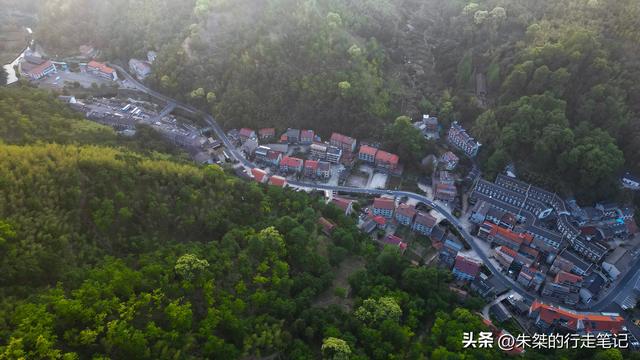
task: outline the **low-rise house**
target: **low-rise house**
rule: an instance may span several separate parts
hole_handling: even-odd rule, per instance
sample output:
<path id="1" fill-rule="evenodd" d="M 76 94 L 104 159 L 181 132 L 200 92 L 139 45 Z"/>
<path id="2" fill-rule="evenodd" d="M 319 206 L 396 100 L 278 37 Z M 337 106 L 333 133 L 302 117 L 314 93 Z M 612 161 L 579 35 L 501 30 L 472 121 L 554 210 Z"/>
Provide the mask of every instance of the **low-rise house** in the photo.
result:
<path id="1" fill-rule="evenodd" d="M 377 222 L 372 218 L 370 218 L 363 222 L 359 227 L 360 230 L 367 234 L 371 234 L 378 226 Z"/>
<path id="2" fill-rule="evenodd" d="M 625 329 L 624 318 L 617 313 L 578 312 L 546 304 L 536 300 L 532 304 L 529 311 L 529 317 L 533 319 L 537 327 L 544 332 L 568 331 L 573 333 L 582 334 L 590 333 L 596 335 L 600 333 L 617 334 L 622 333 Z"/>
<path id="3" fill-rule="evenodd" d="M 411 226 L 417 211 L 413 205 L 405 204 L 400 204 L 396 210 L 395 217 L 396 221 L 400 224 L 407 226 Z"/>
<path id="4" fill-rule="evenodd" d="M 256 134 L 254 130 L 247 128 L 241 128 L 239 132 L 239 137 L 242 143 L 249 139 L 254 139 L 256 138 Z"/>
<path id="5" fill-rule="evenodd" d="M 442 183 L 436 185 L 435 190 L 434 198 L 445 202 L 449 202 L 454 201 L 457 195 L 457 190 L 455 185 L 451 184 L 440 184 Z"/>
<path id="6" fill-rule="evenodd" d="M 279 167 L 281 171 L 286 173 L 290 172 L 294 172 L 298 173 L 302 171 L 304 162 L 303 160 L 298 158 L 287 156 L 286 156 L 281 159 Z"/>
<path id="7" fill-rule="evenodd" d="M 275 166 L 279 166 L 282 159 L 282 153 L 274 150 L 270 150 L 267 152 L 267 156 L 265 161 L 270 164 Z"/>
<path id="8" fill-rule="evenodd" d="M 577 293 L 582 286 L 583 277 L 560 270 L 554 279 L 554 283 L 562 285 L 568 287 L 572 293 Z"/>
<path id="9" fill-rule="evenodd" d="M 434 198 L 437 200 L 448 202 L 454 201 L 457 195 L 457 191 L 456 187 L 454 183 L 454 179 L 448 171 L 440 171 L 437 176 L 433 178 Z"/>
<path id="10" fill-rule="evenodd" d="M 334 146 L 328 146 L 326 150 L 326 160 L 331 163 L 336 164 L 340 163 L 342 156 L 342 151 L 341 149 Z"/>
<path id="11" fill-rule="evenodd" d="M 336 206 L 344 211 L 345 215 L 349 215 L 352 213 L 353 209 L 353 205 L 354 201 L 349 199 L 347 199 L 340 197 L 333 197 L 332 202 Z"/>
<path id="12" fill-rule="evenodd" d="M 143 80 L 151 74 L 151 66 L 148 62 L 133 58 L 129 60 L 129 67 L 130 71 L 134 73 L 139 80 Z"/>
<path id="13" fill-rule="evenodd" d="M 428 236 L 432 234 L 433 230 L 437 223 L 437 219 L 428 213 L 426 212 L 418 211 L 415 216 L 414 222 L 412 228 L 415 231 L 423 235 Z"/>
<path id="14" fill-rule="evenodd" d="M 331 235 L 336 226 L 336 224 L 329 220 L 323 217 L 318 218 L 318 223 L 321 227 L 323 233 L 328 236 L 332 236 Z"/>
<path id="15" fill-rule="evenodd" d="M 453 152 L 449 151 L 441 155 L 440 162 L 444 164 L 445 169 L 450 171 L 455 169 L 458 164 L 459 160 L 459 159 Z"/>
<path id="16" fill-rule="evenodd" d="M 382 216 L 387 219 L 392 219 L 395 208 L 395 203 L 394 199 L 386 198 L 375 198 L 373 204 L 372 211 L 375 216 Z"/>
<path id="17" fill-rule="evenodd" d="M 300 143 L 303 144 L 308 145 L 313 143 L 315 136 L 315 134 L 313 130 L 302 130 L 300 133 Z"/>
<path id="18" fill-rule="evenodd" d="M 299 129 L 295 129 L 289 128 L 286 133 L 288 143 L 291 144 L 299 143 L 300 141 L 300 136 L 301 132 Z"/>
<path id="19" fill-rule="evenodd" d="M 512 263 L 517 257 L 518 253 L 512 249 L 506 246 L 502 245 L 502 246 L 495 248 L 494 252 L 496 260 L 506 269 L 510 267 Z"/>
<path id="20" fill-rule="evenodd" d="M 453 269 L 453 274 L 458 280 L 467 281 L 471 281 L 476 278 L 480 271 L 482 264 L 483 263 L 478 260 L 470 258 L 460 255 L 456 257 L 455 263 Z"/>
<path id="21" fill-rule="evenodd" d="M 452 239 L 447 239 L 443 244 L 443 246 L 439 252 L 439 262 L 448 269 L 452 268 L 455 262 L 456 258 L 458 254 L 463 248 L 461 244 L 456 241 Z"/>
<path id="22" fill-rule="evenodd" d="M 403 253 L 405 252 L 407 248 L 407 244 L 403 242 L 403 239 L 397 236 L 391 234 L 387 234 L 383 239 L 381 244 L 386 245 L 397 246 Z"/>
<path id="23" fill-rule="evenodd" d="M 323 144 L 319 143 L 314 143 L 310 145 L 310 158 L 317 160 L 326 160 L 327 158 L 327 146 Z M 335 162 L 339 162 L 339 157 Z"/>
<path id="24" fill-rule="evenodd" d="M 481 144 L 468 134 L 456 120 L 451 126 L 450 130 L 449 130 L 447 139 L 450 144 L 463 151 L 467 156 L 472 157 L 476 156 L 481 145 Z"/>
<path id="25" fill-rule="evenodd" d="M 318 166 L 318 161 L 314 160 L 305 160 L 304 165 L 304 176 L 312 178 L 317 176 Z"/>
<path id="26" fill-rule="evenodd" d="M 268 140 L 275 138 L 275 128 L 261 128 L 263 129 L 259 129 L 258 134 L 259 138 L 261 141 Z"/>
<path id="27" fill-rule="evenodd" d="M 373 219 L 374 223 L 375 221 L 379 229 L 383 230 L 386 228 L 387 224 L 387 219 L 382 216 L 374 216 Z"/>
<path id="28" fill-rule="evenodd" d="M 269 182 L 270 185 L 281 187 L 285 187 L 287 182 L 285 177 L 277 176 L 275 175 L 270 177 Z"/>
<path id="29" fill-rule="evenodd" d="M 330 163 L 329 163 L 325 161 L 318 161 L 317 173 L 317 177 L 321 178 L 322 179 L 327 179 L 331 177 L 331 168 Z"/>
<path id="30" fill-rule="evenodd" d="M 339 133 L 333 132 L 330 138 L 330 144 L 335 147 L 340 148 L 343 152 L 354 153 L 356 148 L 356 139 L 350 137 Z"/>
<path id="31" fill-rule="evenodd" d="M 399 163 L 399 159 L 398 155 L 387 152 L 386 151 L 378 150 L 375 156 L 375 164 L 377 168 L 386 171 L 393 171 L 397 169 Z"/>
<path id="32" fill-rule="evenodd" d="M 487 240 L 495 245 L 504 245 L 516 251 L 520 249 L 522 245 L 527 245 L 531 244 L 533 238 L 530 234 L 524 233 L 516 233 L 508 229 L 503 228 L 497 225 L 486 222 L 482 226 L 483 232 L 488 226 L 491 229 L 487 236 Z"/>
<path id="33" fill-rule="evenodd" d="M 253 177 L 254 180 L 259 183 L 263 183 L 266 182 L 267 178 L 267 173 L 265 170 L 258 168 L 253 168 L 251 171 L 251 173 Z"/>
<path id="34" fill-rule="evenodd" d="M 52 73 L 56 73 L 57 69 L 55 65 L 52 61 L 43 59 L 35 56 L 27 55 L 19 64 L 19 69 L 22 76 L 26 77 L 31 80 L 38 80 Z"/>
<path id="35" fill-rule="evenodd" d="M 118 79 L 116 71 L 112 68 L 103 63 L 92 60 L 88 63 L 86 67 L 87 71 L 95 75 L 114 81 Z"/>
<path id="36" fill-rule="evenodd" d="M 374 147 L 366 145 L 361 145 L 359 151 L 358 156 L 359 160 L 369 163 L 374 164 L 376 159 L 376 155 L 378 151 L 378 149 Z"/>

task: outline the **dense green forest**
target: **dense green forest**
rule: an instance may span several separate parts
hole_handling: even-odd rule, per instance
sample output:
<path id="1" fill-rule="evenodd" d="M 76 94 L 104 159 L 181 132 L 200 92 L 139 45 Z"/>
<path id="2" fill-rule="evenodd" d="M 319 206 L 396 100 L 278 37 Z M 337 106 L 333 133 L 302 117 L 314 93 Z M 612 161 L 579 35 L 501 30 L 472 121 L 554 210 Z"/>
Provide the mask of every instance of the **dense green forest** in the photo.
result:
<path id="1" fill-rule="evenodd" d="M 513 161 L 522 177 L 587 202 L 617 195 L 616 177 L 625 169 L 640 173 L 640 128 L 638 120 L 640 65 L 636 57 L 640 44 L 640 3 L 632 0 L 425 0 L 325 0 L 319 1 L 285 0 L 110 1 L 60 0 L 46 2 L 41 8 L 37 37 L 43 45 L 69 51 L 89 42 L 103 50 L 103 58 L 126 60 L 152 49 L 161 51 L 149 83 L 166 93 L 211 111 L 226 126 L 312 127 L 325 137 L 332 131 L 342 131 L 364 139 L 387 140 L 385 127 L 401 114 L 416 118 L 422 113 L 438 114 L 445 128 L 453 120 L 462 121 L 484 144 L 479 158 L 489 178 Z M 424 145 L 415 147 L 410 159 L 423 158 Z"/>
<path id="2" fill-rule="evenodd" d="M 269 357 L 288 359 L 494 359 L 507 357 L 496 349 L 462 349 L 462 332 L 487 330 L 474 312 L 483 303 L 474 297 L 461 304 L 449 290 L 450 273 L 430 267 L 413 267 L 394 247 L 379 251 L 335 206 L 325 204 L 322 197 L 247 182 L 226 174 L 219 166 L 198 167 L 142 145 L 121 144 L 109 130 L 78 117 L 49 95 L 25 87 L 0 90 L 0 264 L 0 359 L 241 359 Z M 349 276 L 350 293 L 337 289 L 328 297 L 342 306 L 316 302 L 319 296 L 330 290 L 338 267 L 345 261 L 362 258 L 366 266 Z M 622 356 L 618 350 L 595 353 L 580 351 L 545 354 L 528 352 L 526 357 L 576 359 L 595 356 L 599 359 L 616 359 Z M 338 224 L 330 239 L 322 235 L 316 222 L 321 215 Z"/>

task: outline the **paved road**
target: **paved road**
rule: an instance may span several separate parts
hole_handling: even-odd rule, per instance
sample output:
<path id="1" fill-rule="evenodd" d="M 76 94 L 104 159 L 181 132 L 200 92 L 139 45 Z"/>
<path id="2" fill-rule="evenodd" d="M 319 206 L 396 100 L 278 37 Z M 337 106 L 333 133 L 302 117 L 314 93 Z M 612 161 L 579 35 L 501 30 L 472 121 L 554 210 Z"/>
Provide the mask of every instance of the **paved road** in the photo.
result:
<path id="1" fill-rule="evenodd" d="M 291 185 L 323 190 L 329 190 L 350 193 L 377 195 L 387 194 L 397 196 L 405 196 L 416 200 L 425 204 L 440 213 L 452 224 L 456 227 L 463 238 L 480 257 L 483 262 L 502 284 L 508 288 L 513 290 L 529 301 L 533 301 L 535 297 L 518 284 L 508 277 L 493 265 L 484 252 L 476 243 L 477 239 L 468 232 L 456 217 L 452 215 L 449 211 L 422 195 L 410 192 L 379 189 L 356 188 L 294 181 L 289 181 Z M 140 83 L 123 68 L 114 64 L 109 64 L 115 68 L 132 84 L 140 91 L 168 103 L 175 103 L 176 107 L 189 113 L 201 115 L 210 126 L 229 151 L 232 158 L 248 168 L 252 168 L 256 165 L 245 158 L 242 154 L 230 141 L 224 131 L 211 115 L 204 113 L 193 107 L 170 98 L 147 87 Z M 631 280 L 636 272 L 640 271 L 640 262 L 636 262 L 634 266 L 612 290 L 602 299 L 590 306 L 591 309 L 600 311 L 612 303 L 615 297 Z"/>
<path id="2" fill-rule="evenodd" d="M 451 224 L 455 226 L 460 234 L 464 239 L 478 255 L 487 267 L 506 288 L 514 290 L 524 298 L 532 302 L 535 298 L 519 284 L 515 282 L 500 271 L 490 262 L 487 256 L 481 248 L 476 244 L 476 240 L 462 225 L 459 220 L 448 211 L 428 198 L 422 195 L 410 192 L 393 190 L 358 188 L 311 183 L 296 181 L 289 181 L 290 185 L 323 190 L 337 191 L 347 193 L 378 195 L 382 195 L 386 194 L 398 197 L 405 196 L 423 203 L 438 212 L 448 220 Z"/>
<path id="3" fill-rule="evenodd" d="M 628 286 L 633 286 L 633 284 L 629 284 L 635 277 L 635 276 L 640 270 L 640 261 L 634 260 L 635 263 L 613 289 L 611 289 L 605 297 L 590 305 L 590 308 L 595 311 L 602 311 L 611 305 L 616 297 L 621 293 L 622 289 L 624 289 Z"/>

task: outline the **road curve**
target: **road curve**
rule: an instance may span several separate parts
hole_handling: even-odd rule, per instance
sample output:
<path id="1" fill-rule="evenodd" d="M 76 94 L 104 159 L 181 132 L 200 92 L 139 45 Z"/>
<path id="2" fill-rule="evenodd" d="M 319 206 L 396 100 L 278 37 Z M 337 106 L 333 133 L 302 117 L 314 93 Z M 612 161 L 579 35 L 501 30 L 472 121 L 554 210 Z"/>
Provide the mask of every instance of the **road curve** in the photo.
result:
<path id="1" fill-rule="evenodd" d="M 441 214 L 453 225 L 457 228 L 462 237 L 478 255 L 489 269 L 504 286 L 515 291 L 527 300 L 531 301 L 536 298 L 525 290 L 521 285 L 509 278 L 495 267 L 481 248 L 476 244 L 476 240 L 462 225 L 457 218 L 444 208 L 422 195 L 410 192 L 393 190 L 357 188 L 340 186 L 335 186 L 298 181 L 288 181 L 291 185 L 321 190 L 328 190 L 358 194 L 406 196 L 425 204 Z M 212 116 L 186 104 L 180 102 L 151 89 L 140 83 L 123 68 L 115 64 L 108 64 L 117 70 L 140 91 L 168 103 L 174 102 L 177 108 L 192 114 L 202 116 L 225 146 L 234 160 L 249 168 L 256 167 L 254 163 L 245 158 L 241 152 L 231 143 L 224 131 Z M 600 310 L 610 304 L 622 288 L 626 286 L 640 269 L 640 260 L 630 269 L 623 278 L 606 296 L 595 303 L 587 307 L 589 309 Z"/>

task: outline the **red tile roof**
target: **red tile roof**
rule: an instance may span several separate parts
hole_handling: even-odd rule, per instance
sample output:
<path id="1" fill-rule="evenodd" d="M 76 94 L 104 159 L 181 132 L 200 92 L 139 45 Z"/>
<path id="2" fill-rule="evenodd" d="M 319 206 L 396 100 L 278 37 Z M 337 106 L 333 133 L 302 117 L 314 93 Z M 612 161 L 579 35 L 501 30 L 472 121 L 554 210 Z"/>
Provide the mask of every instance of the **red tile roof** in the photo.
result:
<path id="1" fill-rule="evenodd" d="M 318 166 L 318 161 L 314 160 L 305 160 L 304 164 L 304 168 L 307 169 L 317 170 Z"/>
<path id="2" fill-rule="evenodd" d="M 304 161 L 301 159 L 293 157 L 288 156 L 284 156 L 286 157 L 283 157 L 280 163 L 280 166 L 285 166 L 293 168 L 299 168 L 303 166 Z"/>
<path id="3" fill-rule="evenodd" d="M 413 218 L 417 212 L 417 211 L 413 205 L 405 204 L 400 204 L 397 209 L 396 213 L 410 218 Z"/>
<path id="4" fill-rule="evenodd" d="M 286 184 L 286 179 L 283 177 L 274 175 L 270 178 L 269 183 L 271 185 L 282 187 L 284 187 Z"/>
<path id="5" fill-rule="evenodd" d="M 415 223 L 429 227 L 433 227 L 437 224 L 437 219 L 428 213 L 418 211 L 415 219 Z"/>
<path id="6" fill-rule="evenodd" d="M 336 142 L 344 144 L 350 146 L 352 146 L 356 141 L 355 139 L 345 135 L 338 133 L 333 132 L 330 139 L 332 142 Z"/>
<path id="7" fill-rule="evenodd" d="M 267 159 L 271 160 L 275 160 L 279 157 L 281 153 L 277 151 L 271 150 L 270 149 L 267 153 Z"/>
<path id="8" fill-rule="evenodd" d="M 533 239 L 533 235 L 526 233 L 517 233 L 489 222 L 485 222 L 484 224 L 491 227 L 491 230 L 489 236 L 500 237 L 501 239 L 505 239 L 519 245 L 523 244 L 527 244 L 527 245 L 531 243 Z"/>
<path id="9" fill-rule="evenodd" d="M 455 162 L 459 161 L 459 159 L 453 152 L 449 151 L 445 153 L 441 156 L 442 161 L 448 162 L 451 161 L 455 161 Z"/>
<path id="10" fill-rule="evenodd" d="M 375 161 L 378 162 L 389 163 L 387 164 L 397 165 L 399 161 L 399 157 L 395 154 L 390 153 L 385 151 L 380 150 L 376 153 L 375 157 Z"/>
<path id="11" fill-rule="evenodd" d="M 386 225 L 386 219 L 384 217 L 380 216 L 377 216 L 373 217 L 373 220 L 380 225 Z"/>
<path id="12" fill-rule="evenodd" d="M 267 174 L 266 171 L 258 168 L 253 168 L 251 171 L 254 178 L 257 182 L 263 182 L 264 179 Z"/>
<path id="13" fill-rule="evenodd" d="M 371 155 L 369 156 L 375 157 L 375 156 L 378 151 L 378 149 L 377 148 L 366 145 L 362 145 L 359 150 L 359 153 L 362 154 Z"/>
<path id="14" fill-rule="evenodd" d="M 499 247 L 499 251 L 513 258 L 516 258 L 518 254 L 516 251 L 506 246 L 503 245 Z"/>
<path id="15" fill-rule="evenodd" d="M 383 240 L 384 243 L 392 245 L 396 245 L 402 249 L 404 249 L 403 250 L 407 248 L 407 244 L 402 241 L 403 239 L 397 236 L 390 234 L 388 234 Z"/>
<path id="16" fill-rule="evenodd" d="M 353 200 L 351 200 L 339 197 L 333 197 L 332 202 L 332 203 L 346 212 L 349 206 L 349 205 L 353 203 Z"/>
<path id="17" fill-rule="evenodd" d="M 26 73 L 34 75 L 38 75 L 43 73 L 45 70 L 53 65 L 51 61 L 50 60 L 46 60 L 46 61 L 27 71 L 26 72 Z"/>
<path id="18" fill-rule="evenodd" d="M 575 284 L 576 283 L 582 282 L 583 278 L 580 276 L 569 273 L 561 270 L 562 271 L 559 271 L 554 280 L 555 283 L 559 283 L 568 282 Z"/>
<path id="19" fill-rule="evenodd" d="M 455 263 L 454 268 L 461 272 L 476 277 L 479 272 L 482 264 L 480 261 L 470 258 L 465 257 L 460 255 L 457 255 Z"/>
<path id="20" fill-rule="evenodd" d="M 106 73 L 110 74 L 115 72 L 115 70 L 107 66 L 106 64 L 102 63 L 92 60 L 87 65 L 87 67 L 95 69 L 100 71 Z"/>
<path id="21" fill-rule="evenodd" d="M 588 333 L 595 332 L 605 332 L 617 333 L 621 332 L 624 325 L 624 318 L 616 314 L 595 313 L 579 312 L 575 312 L 543 303 L 535 300 L 530 307 L 530 312 L 539 312 L 539 316 L 541 320 L 548 324 L 553 324 L 557 322 L 568 329 L 575 331 L 583 331 Z"/>
<path id="22" fill-rule="evenodd" d="M 395 202 L 393 199 L 387 198 L 377 198 L 375 199 L 374 200 L 373 207 L 379 209 L 391 210 L 395 209 Z"/>

